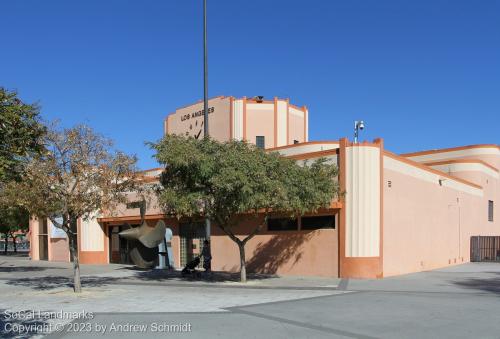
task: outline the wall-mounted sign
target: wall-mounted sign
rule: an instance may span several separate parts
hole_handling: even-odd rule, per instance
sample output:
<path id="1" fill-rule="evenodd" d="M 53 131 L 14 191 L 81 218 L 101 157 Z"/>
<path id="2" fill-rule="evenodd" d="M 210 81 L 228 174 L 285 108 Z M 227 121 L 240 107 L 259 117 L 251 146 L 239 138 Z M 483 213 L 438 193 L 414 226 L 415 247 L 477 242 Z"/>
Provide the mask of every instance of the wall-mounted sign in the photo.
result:
<path id="1" fill-rule="evenodd" d="M 181 121 L 184 121 L 193 118 L 194 118 L 205 115 L 204 114 L 204 109 L 198 111 L 181 115 Z M 214 107 L 209 107 L 208 109 L 208 113 L 210 114 L 214 112 Z"/>
<path id="2" fill-rule="evenodd" d="M 50 226 L 51 230 L 50 232 L 51 238 L 65 238 L 67 237 L 65 231 L 60 228 L 56 227 L 52 222 L 50 222 Z M 62 224 L 63 222 L 63 218 L 61 217 L 56 217 L 55 220 L 57 223 Z"/>

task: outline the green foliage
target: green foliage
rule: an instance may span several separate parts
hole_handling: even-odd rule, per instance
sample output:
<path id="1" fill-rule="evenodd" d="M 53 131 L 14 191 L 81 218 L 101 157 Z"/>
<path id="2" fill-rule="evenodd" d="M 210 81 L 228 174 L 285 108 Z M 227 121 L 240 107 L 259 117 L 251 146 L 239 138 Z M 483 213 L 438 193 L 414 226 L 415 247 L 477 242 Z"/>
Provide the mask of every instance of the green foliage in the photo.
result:
<path id="1" fill-rule="evenodd" d="M 38 106 L 33 104 L 25 104 L 17 97 L 17 93 L 0 87 L 0 181 L 17 179 L 27 158 L 44 150 L 42 139 L 46 129 L 40 122 Z"/>
<path id="2" fill-rule="evenodd" d="M 29 227 L 29 215 L 28 211 L 22 208 L 8 204 L 0 198 L 0 234 L 4 234 L 6 238 L 8 234 L 12 234 L 18 231 L 26 232 Z"/>
<path id="3" fill-rule="evenodd" d="M 167 167 L 161 175 L 161 185 L 158 190 L 158 201 L 167 213 L 180 217 L 207 216 L 239 246 L 242 272 L 242 281 L 246 281 L 244 246 L 248 240 L 260 231 L 270 213 L 279 213 L 291 215 L 298 215 L 329 206 L 331 202 L 338 194 L 337 167 L 328 163 L 325 159 L 320 159 L 310 164 L 299 165 L 295 161 L 281 156 L 277 153 L 268 153 L 245 142 L 233 141 L 222 143 L 209 138 L 197 139 L 181 136 L 169 135 L 152 146 L 156 151 L 156 159 Z M 243 240 L 235 235 L 234 228 L 237 224 L 237 218 L 243 214 L 262 221 Z"/>
<path id="4" fill-rule="evenodd" d="M 153 146 L 157 152 L 156 157 L 160 163 L 167 165 L 161 179 L 162 187 L 159 192 L 159 201 L 169 213 L 179 216 L 192 216 L 200 214 L 204 202 L 206 202 L 206 215 L 225 226 L 231 218 L 238 214 L 252 212 L 256 214 L 268 211 L 295 214 L 300 214 L 328 206 L 338 192 L 338 186 L 336 182 L 337 170 L 336 166 L 328 164 L 324 158 L 302 167 L 293 160 L 285 158 L 276 153 L 268 153 L 245 142 L 235 141 L 221 143 L 211 139 L 198 139 L 169 135 Z"/>

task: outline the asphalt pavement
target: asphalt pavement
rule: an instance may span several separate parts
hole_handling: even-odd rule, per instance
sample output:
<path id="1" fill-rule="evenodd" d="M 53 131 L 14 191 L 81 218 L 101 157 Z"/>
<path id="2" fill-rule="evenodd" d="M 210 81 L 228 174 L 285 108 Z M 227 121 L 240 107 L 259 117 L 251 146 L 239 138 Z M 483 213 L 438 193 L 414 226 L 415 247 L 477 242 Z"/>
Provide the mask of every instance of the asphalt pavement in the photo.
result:
<path id="1" fill-rule="evenodd" d="M 91 317 L 62 321 L 52 320 L 44 322 L 61 325 L 46 338 L 79 338 L 95 336 L 129 338 L 179 337 L 190 338 L 500 338 L 500 324 L 497 319 L 500 312 L 500 264 L 470 263 L 437 270 L 375 280 L 346 280 L 306 277 L 281 278 L 273 277 L 261 278 L 243 286 L 227 277 L 216 281 L 196 282 L 178 279 L 175 273 L 161 276 L 157 273 L 145 278 L 126 267 L 84 267 L 84 294 L 76 297 L 63 282 L 69 275 L 64 264 L 26 262 L 0 257 L 0 295 L 9 297 L 0 300 L 0 312 L 37 309 L 48 310 L 85 310 L 91 313 Z M 16 333 L 5 333 L 5 325 L 10 321 L 4 319 L 2 336 L 16 338 Z M 31 332 L 21 337 L 42 337 L 43 332 Z M 24 267 L 20 279 L 16 279 L 16 267 Z M 54 278 L 54 284 L 34 283 Z M 27 267 L 47 267 L 30 271 Z M 29 324 L 29 321 L 17 320 L 18 324 Z M 30 279 L 28 283 L 18 283 L 23 279 Z M 93 285 L 92 279 L 103 280 Z"/>

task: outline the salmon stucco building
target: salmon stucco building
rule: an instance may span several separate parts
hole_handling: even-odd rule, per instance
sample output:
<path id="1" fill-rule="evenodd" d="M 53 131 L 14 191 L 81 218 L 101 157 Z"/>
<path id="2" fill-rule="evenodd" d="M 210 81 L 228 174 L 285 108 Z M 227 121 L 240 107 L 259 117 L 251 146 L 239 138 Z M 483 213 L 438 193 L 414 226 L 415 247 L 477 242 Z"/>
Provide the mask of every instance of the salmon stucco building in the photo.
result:
<path id="1" fill-rule="evenodd" d="M 339 167 L 339 183 L 344 194 L 343 199 L 332 201 L 330 207 L 317 213 L 290 219 L 276 215 L 268 221 L 266 228 L 247 243 L 246 252 L 249 272 L 285 275 L 310 275 L 331 277 L 376 278 L 427 270 L 471 261 L 471 236 L 500 236 L 500 222 L 498 216 L 498 203 L 500 199 L 500 147 L 496 144 L 485 144 L 433 150 L 398 155 L 386 150 L 382 138 L 367 142 L 353 143 L 345 138 L 331 141 L 308 141 L 308 109 L 290 104 L 288 99 L 265 100 L 261 97 L 251 98 L 216 97 L 209 100 L 209 121 L 210 135 L 219 140 L 246 140 L 271 152 L 277 152 L 300 163 L 322 157 Z M 137 226 L 140 221 L 139 209 L 124 206 L 111 214 L 100 214 L 87 221 L 81 220 L 75 226 L 78 233 L 78 249 L 81 263 L 128 263 L 129 242 L 117 235 L 121 230 Z M 167 240 L 171 243 L 173 267 L 180 268 L 200 252 L 205 235 L 203 220 L 180 220 L 168 218 L 153 201 L 147 207 L 145 220 L 152 228 L 160 220 L 164 221 L 173 236 Z M 63 234 L 45 219 L 31 219 L 31 259 L 69 261 L 67 241 Z M 203 103 L 199 102 L 177 109 L 164 120 L 164 132 L 199 137 L 203 130 Z M 239 255 L 237 246 L 215 226 L 211 228 L 212 270 L 235 271 L 239 270 Z M 242 236 L 247 235 L 251 228 L 242 217 L 236 233 Z M 155 180 L 163 169 L 152 169 L 142 174 L 150 180 Z"/>

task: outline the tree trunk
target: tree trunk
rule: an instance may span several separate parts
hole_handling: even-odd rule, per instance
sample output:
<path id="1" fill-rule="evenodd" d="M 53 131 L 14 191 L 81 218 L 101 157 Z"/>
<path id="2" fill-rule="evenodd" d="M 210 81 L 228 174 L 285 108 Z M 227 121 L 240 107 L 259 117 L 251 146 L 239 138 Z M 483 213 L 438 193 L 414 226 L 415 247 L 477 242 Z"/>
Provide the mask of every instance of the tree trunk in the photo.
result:
<path id="1" fill-rule="evenodd" d="M 77 235 L 75 234 L 68 234 L 69 240 L 69 245 L 71 257 L 73 261 L 74 277 L 74 292 L 77 293 L 81 293 L 82 289 L 81 286 L 80 271 L 78 253 L 76 246 L 77 242 Z"/>
<path id="2" fill-rule="evenodd" d="M 4 246 L 5 244 L 4 250 L 4 254 L 7 255 L 8 240 L 8 236 L 9 235 L 5 234 L 5 238 L 3 239 L 5 239 Z"/>
<path id="3" fill-rule="evenodd" d="M 246 283 L 247 281 L 246 269 L 245 250 L 245 243 L 241 242 L 236 243 L 238 244 L 240 255 L 240 281 Z"/>
<path id="4" fill-rule="evenodd" d="M 16 238 L 18 237 L 12 237 L 14 250 L 14 253 L 17 253 L 17 249 Z"/>

